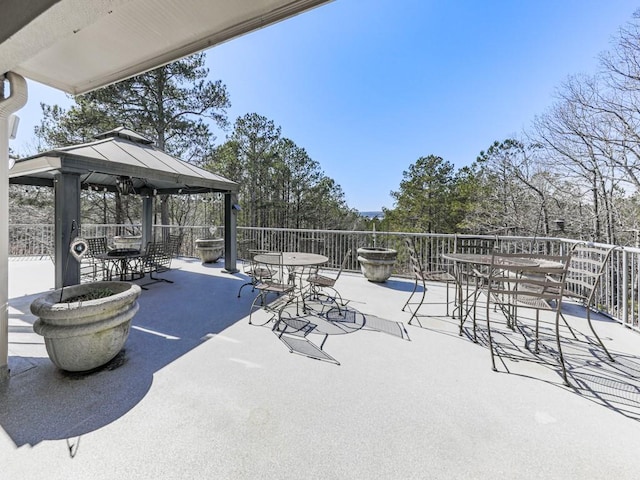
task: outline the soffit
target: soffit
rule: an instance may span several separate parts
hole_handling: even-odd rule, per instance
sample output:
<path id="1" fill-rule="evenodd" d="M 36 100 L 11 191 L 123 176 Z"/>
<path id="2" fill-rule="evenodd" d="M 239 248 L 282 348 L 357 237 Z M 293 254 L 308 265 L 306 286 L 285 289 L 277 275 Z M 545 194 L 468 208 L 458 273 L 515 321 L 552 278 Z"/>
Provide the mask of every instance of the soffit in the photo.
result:
<path id="1" fill-rule="evenodd" d="M 329 1 L 327 0 L 49 0 L 38 0 L 27 14 L 22 11 L 24 0 L 9 0 L 3 10 L 0 37 L 0 74 L 11 70 L 25 77 L 73 94 L 80 94 L 136 75 L 300 13 Z"/>

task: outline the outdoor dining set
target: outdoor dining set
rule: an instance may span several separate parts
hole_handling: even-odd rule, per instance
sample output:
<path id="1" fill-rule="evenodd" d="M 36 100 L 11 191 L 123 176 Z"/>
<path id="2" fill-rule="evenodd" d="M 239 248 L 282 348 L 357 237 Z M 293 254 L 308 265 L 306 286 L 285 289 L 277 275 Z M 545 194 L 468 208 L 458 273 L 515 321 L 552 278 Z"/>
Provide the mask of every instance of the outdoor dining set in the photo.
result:
<path id="1" fill-rule="evenodd" d="M 491 237 L 457 237 L 452 251 L 438 252 L 437 260 L 418 249 L 412 236 L 405 236 L 406 253 L 414 282 L 413 288 L 401 310 L 410 314 L 407 324 L 423 327 L 427 317 L 445 317 L 457 322 L 459 336 L 467 334 L 473 342 L 480 343 L 479 330 L 489 350 L 492 368 L 496 371 L 496 360 L 503 350 L 501 336 L 496 337 L 496 326 L 501 325 L 524 336 L 524 349 L 538 356 L 544 343 L 544 351 L 557 359 L 565 385 L 570 385 L 563 349 L 563 332 L 578 340 L 562 309 L 564 299 L 576 299 L 585 306 L 586 318 L 591 334 L 586 340 L 600 348 L 609 362 L 614 360 L 593 325 L 591 311 L 596 295 L 602 292 L 601 281 L 613 249 L 582 243 L 578 243 L 559 252 L 526 252 L 502 247 Z M 331 273 L 323 271 L 330 258 L 318 253 L 247 249 L 240 273 L 248 279 L 238 288 L 237 297 L 248 287 L 254 295 L 249 310 L 249 324 L 269 327 L 291 352 L 340 365 L 338 360 L 324 350 L 329 336 L 365 330 L 381 331 L 409 341 L 404 323 L 380 318 L 374 314 L 361 312 L 349 305 L 351 300 L 343 297 L 337 284 L 352 255 L 352 249 L 346 249 L 338 268 Z M 165 240 L 148 242 L 144 249 L 134 244 L 110 246 L 106 237 L 90 238 L 83 271 L 93 279 L 131 281 L 149 276 L 151 282 L 172 281 L 154 275 L 170 270 L 172 257 L 178 253 L 180 236 L 169 234 Z M 429 293 L 434 283 L 443 284 L 447 290 L 443 309 L 437 307 L 438 299 Z M 551 348 L 546 339 L 548 330 L 553 330 L 555 345 Z M 541 330 L 543 316 L 553 327 Z M 524 315 L 524 310 L 534 312 L 534 318 Z"/>
<path id="2" fill-rule="evenodd" d="M 459 336 L 467 332 L 470 339 L 478 344 L 479 321 L 484 320 L 483 336 L 490 352 L 491 366 L 496 371 L 496 359 L 502 349 L 494 337 L 496 322 L 502 322 L 509 330 L 523 334 L 525 348 L 537 356 L 542 348 L 541 315 L 551 315 L 556 347 L 544 346 L 557 360 L 565 386 L 570 384 L 562 347 L 564 330 L 577 339 L 562 310 L 563 301 L 569 298 L 578 299 L 586 308 L 586 320 L 592 334 L 587 340 L 599 347 L 609 361 L 615 361 L 592 324 L 591 307 L 612 249 L 585 244 L 577 244 L 563 252 L 554 254 L 502 251 L 494 240 L 483 237 L 458 239 L 453 252 L 440 253 L 437 268 L 426 268 L 412 237 L 406 236 L 405 242 L 414 281 L 413 289 L 401 310 L 411 314 L 407 324 L 421 326 L 424 318 L 443 316 L 428 293 L 432 282 L 444 283 L 446 287 L 445 316 L 458 322 Z M 270 325 L 273 331 L 287 346 L 291 352 L 340 364 L 323 349 L 326 341 L 331 334 L 348 333 L 369 328 L 386 331 L 391 324 L 398 337 L 408 339 L 408 333 L 401 322 L 394 322 L 359 312 L 348 305 L 349 300 L 343 298 L 335 286 L 351 253 L 347 250 L 340 267 L 333 276 L 321 275 L 318 269 L 329 260 L 323 255 L 301 252 L 275 252 L 251 250 L 243 271 L 250 279 L 239 289 L 238 298 L 244 288 L 250 286 L 257 294 L 250 307 L 249 324 Z M 525 325 L 524 309 L 534 312 L 533 325 Z M 311 333 L 324 336 L 317 344 L 308 339 Z"/>
<path id="3" fill-rule="evenodd" d="M 348 314 L 347 303 L 334 287 L 352 251 L 348 249 L 343 258 L 340 268 L 334 276 L 323 275 L 319 273 L 319 267 L 329 261 L 328 257 L 319 254 L 300 252 L 272 252 L 261 250 L 249 250 L 250 259 L 244 270 L 251 280 L 240 287 L 238 298 L 246 285 L 259 292 L 251 304 L 249 323 L 254 324 L 254 311 L 259 310 L 264 314 L 258 324 L 264 325 L 272 323 L 272 330 L 291 352 L 299 353 L 306 356 L 339 364 L 337 360 L 322 349 L 329 335 L 339 333 L 347 333 L 363 328 L 365 321 L 363 315 Z M 307 337 L 310 333 L 320 334 L 324 336 L 319 346 L 310 341 Z M 274 301 L 268 298 L 269 294 L 276 294 L 278 298 Z"/>
<path id="4" fill-rule="evenodd" d="M 437 272 L 425 270 L 411 238 L 407 238 L 406 243 L 410 256 L 415 283 L 413 291 L 402 309 L 411 311 L 410 325 L 415 319 L 420 325 L 420 318 L 432 316 L 421 308 L 426 306 L 427 281 L 438 281 L 447 283 L 447 315 L 449 315 L 449 284 L 455 287 L 451 316 L 459 321 L 459 334 L 463 335 L 465 323 L 468 319 L 472 324 L 471 339 L 478 343 L 477 328 L 479 297 L 484 296 L 484 318 L 486 322 L 486 339 L 490 353 L 492 370 L 496 370 L 496 358 L 499 347 L 493 343 L 492 322 L 499 320 L 498 314 L 504 318 L 509 329 L 520 332 L 525 340 L 525 348 L 537 355 L 540 351 L 540 334 L 541 312 L 547 312 L 552 315 L 556 349 L 553 353 L 558 359 L 565 385 L 570 386 L 562 346 L 561 327 L 567 329 L 573 339 L 578 339 L 562 312 L 563 300 L 571 298 L 579 300 L 585 307 L 587 323 L 593 336 L 588 340 L 600 347 L 610 361 L 615 361 L 592 324 L 591 311 L 597 290 L 613 248 L 605 248 L 579 243 L 569 250 L 559 254 L 527 253 L 523 252 L 501 252 L 492 240 L 468 238 L 456 244 L 456 251 L 441 255 L 449 267 Z M 529 328 L 519 321 L 521 309 L 533 310 L 535 314 L 532 339 Z"/>
<path id="5" fill-rule="evenodd" d="M 116 237 L 110 246 L 107 237 L 94 237 L 86 239 L 88 249 L 81 267 L 82 275 L 93 280 L 110 280 L 131 281 L 140 279 L 149 276 L 151 282 L 141 285 L 143 289 L 148 284 L 162 281 L 172 283 L 169 279 L 153 276 L 159 273 L 168 271 L 171 267 L 171 260 L 178 252 L 180 237 L 176 235 L 169 235 L 166 240 L 148 242 L 144 249 L 140 249 L 140 237 L 136 236 L 122 237 Z"/>

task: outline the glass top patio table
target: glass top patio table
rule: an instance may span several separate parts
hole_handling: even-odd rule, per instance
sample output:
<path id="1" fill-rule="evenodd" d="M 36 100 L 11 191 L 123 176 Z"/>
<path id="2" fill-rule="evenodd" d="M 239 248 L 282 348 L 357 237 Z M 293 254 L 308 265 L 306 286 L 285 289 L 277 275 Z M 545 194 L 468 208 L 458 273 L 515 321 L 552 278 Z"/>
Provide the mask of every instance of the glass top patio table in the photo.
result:
<path id="1" fill-rule="evenodd" d="M 476 329 L 476 306 L 483 283 L 487 275 L 487 268 L 492 266 L 497 267 L 501 265 L 513 268 L 521 268 L 523 272 L 529 269 L 537 269 L 540 265 L 541 259 L 535 258 L 521 258 L 516 256 L 507 258 L 501 257 L 494 260 L 493 254 L 451 253 L 442 254 L 442 258 L 454 262 L 454 275 L 455 279 L 457 304 L 454 312 L 458 311 L 459 323 L 459 335 L 463 335 L 463 329 L 466 319 L 470 317 L 473 322 L 473 340 L 477 342 Z M 469 278 L 475 278 L 474 283 L 470 283 Z"/>
<path id="2" fill-rule="evenodd" d="M 303 282 L 304 271 L 309 268 L 321 265 L 328 262 L 328 257 L 318 254 L 302 252 L 272 252 L 270 253 L 262 253 L 258 254 L 253 257 L 255 262 L 278 267 L 280 269 L 279 276 L 284 281 L 284 268 L 288 269 L 288 282 L 294 285 L 295 295 L 297 298 L 296 305 L 297 309 L 299 303 L 303 303 L 303 311 L 306 307 L 305 298 L 305 286 Z M 301 269 L 301 271 L 296 270 Z"/>
<path id="3" fill-rule="evenodd" d="M 452 261 L 462 263 L 489 266 L 492 264 L 492 254 L 480 254 L 458 253 L 448 253 L 442 255 L 443 258 Z M 504 266 L 513 266 L 526 268 L 527 267 L 539 267 L 542 259 L 528 258 L 513 257 L 508 259 L 501 258 L 500 260 Z"/>
<path id="4" fill-rule="evenodd" d="M 288 267 L 299 267 L 320 265 L 328 262 L 328 257 L 318 254 L 299 252 L 282 252 L 282 257 L 274 252 L 273 254 L 266 253 L 259 254 L 254 256 L 254 261 L 265 264 L 274 265 L 280 265 Z"/>

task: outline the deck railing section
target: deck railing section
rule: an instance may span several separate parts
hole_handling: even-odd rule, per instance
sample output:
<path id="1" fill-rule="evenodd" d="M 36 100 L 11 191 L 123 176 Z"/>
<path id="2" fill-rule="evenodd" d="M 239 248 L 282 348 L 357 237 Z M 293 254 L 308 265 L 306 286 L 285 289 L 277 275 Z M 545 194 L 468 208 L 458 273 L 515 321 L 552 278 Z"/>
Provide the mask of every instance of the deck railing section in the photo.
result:
<path id="1" fill-rule="evenodd" d="M 346 264 L 346 270 L 359 271 L 357 248 L 367 246 L 394 248 L 398 253 L 394 275 L 410 275 L 409 257 L 404 244 L 404 237 L 413 236 L 417 249 L 424 260 L 425 268 L 432 270 L 451 268 L 441 255 L 455 250 L 456 236 L 447 234 L 426 234 L 371 231 L 352 231 L 238 227 L 238 258 L 242 260 L 248 258 L 250 248 L 277 251 L 301 251 L 324 254 L 329 258 L 327 268 L 338 269 L 345 253 L 350 249 L 352 253 Z M 614 250 L 607 265 L 606 273 L 599 285 L 596 300 L 596 308 L 626 326 L 640 331 L 639 311 L 640 307 L 640 248 L 620 247 Z M 53 251 L 54 227 L 48 224 L 14 224 L 9 227 L 9 256 L 51 256 Z M 523 252 L 557 254 L 566 252 L 576 241 L 549 237 L 542 238 L 502 236 L 497 238 L 499 249 L 504 252 Z M 216 234 L 212 234 L 209 227 L 157 226 L 153 228 L 154 239 L 159 240 L 171 234 L 180 235 L 182 239 L 179 252 L 181 256 L 196 257 L 195 240 L 199 238 L 211 238 L 222 234 L 223 228 L 218 226 Z M 106 236 L 110 240 L 116 235 L 140 235 L 141 225 L 82 225 L 82 235 L 86 237 Z"/>

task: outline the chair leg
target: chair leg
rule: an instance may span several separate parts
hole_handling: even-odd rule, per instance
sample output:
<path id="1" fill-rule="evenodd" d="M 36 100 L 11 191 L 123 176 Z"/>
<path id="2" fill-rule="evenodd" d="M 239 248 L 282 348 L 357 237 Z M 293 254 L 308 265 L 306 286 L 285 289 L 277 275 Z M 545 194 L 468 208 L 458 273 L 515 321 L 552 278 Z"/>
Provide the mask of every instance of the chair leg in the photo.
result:
<path id="1" fill-rule="evenodd" d="M 328 288 L 333 292 L 333 296 L 332 298 L 333 300 L 336 304 L 338 308 L 339 312 L 341 315 L 341 311 L 340 306 L 345 307 L 348 302 L 344 302 L 339 292 L 333 287 L 326 287 Z"/>
<path id="2" fill-rule="evenodd" d="M 422 295 L 420 302 L 417 302 L 417 306 L 413 312 L 411 317 L 408 322 L 409 326 L 413 320 L 418 318 L 418 312 L 419 310 L 422 306 L 424 302 L 426 294 L 426 288 L 423 288 Z M 419 324 L 421 325 L 419 318 L 418 320 Z"/>
<path id="3" fill-rule="evenodd" d="M 557 313 L 556 311 L 556 339 L 560 362 L 562 370 L 563 379 L 566 386 L 570 387 L 572 386 L 568 380 L 567 373 L 562 350 L 561 345 L 559 330 L 560 313 L 559 308 Z"/>
<path id="4" fill-rule="evenodd" d="M 535 342 L 534 351 L 536 354 L 539 353 L 539 310 L 536 310 L 536 314 L 535 335 Z"/>
<path id="5" fill-rule="evenodd" d="M 338 291 L 334 288 L 329 286 L 321 286 L 313 284 L 310 284 L 309 295 L 302 295 L 303 310 L 305 313 L 314 309 L 312 308 L 308 308 L 305 302 L 306 299 L 316 300 L 322 303 L 321 296 L 331 301 L 337 309 L 340 316 L 342 315 L 342 311 L 341 307 L 345 307 L 346 305 Z M 316 311 L 320 316 L 324 316 L 326 313 L 324 307 L 320 312 Z M 323 289 L 329 289 L 333 292 L 333 296 L 326 293 Z"/>
<path id="6" fill-rule="evenodd" d="M 406 307 L 408 306 L 413 296 L 416 292 L 417 291 L 418 283 L 417 278 L 414 283 L 413 291 L 404 305 L 401 310 L 402 311 L 404 312 Z"/>
<path id="7" fill-rule="evenodd" d="M 591 321 L 590 314 L 590 310 L 589 306 L 586 307 L 587 315 L 587 320 L 590 328 L 593 334 L 611 362 L 615 362 L 614 358 L 611 355 L 599 336 L 596 332 Z"/>
<path id="8" fill-rule="evenodd" d="M 564 323 L 567 327 L 574 338 L 575 339 L 577 340 L 578 338 L 575 333 L 571 326 L 570 326 L 562 312 L 560 310 L 560 314 L 562 319 Z"/>
<path id="9" fill-rule="evenodd" d="M 473 333 L 473 342 L 478 344 L 477 335 L 477 326 L 476 322 L 477 314 L 477 301 L 479 297 L 480 293 L 479 282 L 476 277 L 475 284 L 475 290 L 473 293 L 472 319 Z M 487 305 L 489 302 L 487 300 Z"/>
<path id="10" fill-rule="evenodd" d="M 446 315 L 448 318 L 449 314 L 449 306 L 450 296 L 449 292 L 450 282 L 447 281 L 446 284 Z"/>
<path id="11" fill-rule="evenodd" d="M 587 320 L 589 327 L 597 341 L 611 362 L 615 362 L 615 360 L 610 353 L 595 330 L 595 329 L 591 320 L 590 309 L 588 306 L 586 308 Z M 571 333 L 574 339 L 578 339 L 576 335 L 564 316 L 560 310 L 560 315 L 563 321 Z"/>
<path id="12" fill-rule="evenodd" d="M 247 282 L 240 287 L 237 297 L 240 298 L 241 296 L 241 292 L 244 287 L 251 285 L 252 287 L 252 292 L 256 291 L 255 290 L 255 283 L 253 282 Z"/>
<path id="13" fill-rule="evenodd" d="M 255 325 L 252 321 L 252 315 L 254 311 L 256 308 L 256 303 L 259 299 L 262 307 L 265 303 L 266 292 L 260 291 L 260 293 L 256 296 L 251 305 L 250 309 L 249 320 L 249 324 L 251 325 Z M 259 325 L 261 326 L 265 325 L 270 322 L 273 317 L 270 318 L 265 322 Z"/>
<path id="14" fill-rule="evenodd" d="M 493 349 L 491 332 L 490 327 L 490 303 L 491 302 L 487 301 L 486 311 L 487 333 L 489 350 L 491 355 L 492 369 L 493 371 L 497 371 L 494 355 Z"/>

